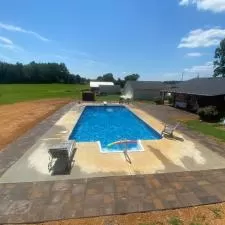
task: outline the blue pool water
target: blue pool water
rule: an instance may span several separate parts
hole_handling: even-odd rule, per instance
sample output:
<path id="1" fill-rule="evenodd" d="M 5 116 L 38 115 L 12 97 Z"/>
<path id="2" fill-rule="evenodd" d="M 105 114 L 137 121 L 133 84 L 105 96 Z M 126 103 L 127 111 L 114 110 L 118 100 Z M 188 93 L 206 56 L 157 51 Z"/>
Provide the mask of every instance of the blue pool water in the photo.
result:
<path id="1" fill-rule="evenodd" d="M 70 140 L 74 140 L 74 139 L 78 142 L 93 142 L 100 141 L 102 151 L 123 151 L 124 149 L 131 150 L 141 150 L 140 143 L 116 144 L 109 147 L 108 145 L 113 142 L 121 140 L 149 140 L 160 139 L 161 135 L 139 118 L 127 108 L 123 106 L 86 106 L 80 117 L 69 138 Z"/>

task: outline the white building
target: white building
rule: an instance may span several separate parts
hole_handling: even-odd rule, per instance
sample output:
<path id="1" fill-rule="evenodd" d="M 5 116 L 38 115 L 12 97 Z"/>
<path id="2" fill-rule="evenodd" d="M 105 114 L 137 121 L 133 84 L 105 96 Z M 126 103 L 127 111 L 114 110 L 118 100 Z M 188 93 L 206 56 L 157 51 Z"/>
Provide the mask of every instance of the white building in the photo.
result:
<path id="1" fill-rule="evenodd" d="M 124 87 L 123 95 L 133 99 L 136 100 L 152 100 L 155 98 L 160 97 L 160 91 L 166 88 L 168 86 L 164 83 L 159 81 L 127 81 Z"/>
<path id="2" fill-rule="evenodd" d="M 113 82 L 109 82 L 95 81 L 90 81 L 90 90 L 98 92 L 99 90 L 99 86 L 114 86 L 114 83 Z"/>

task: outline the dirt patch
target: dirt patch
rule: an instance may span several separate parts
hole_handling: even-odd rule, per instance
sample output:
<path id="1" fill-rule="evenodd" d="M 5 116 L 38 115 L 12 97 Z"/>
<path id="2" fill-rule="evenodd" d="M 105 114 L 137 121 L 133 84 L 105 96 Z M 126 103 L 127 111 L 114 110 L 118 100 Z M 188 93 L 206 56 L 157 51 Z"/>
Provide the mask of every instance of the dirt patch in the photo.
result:
<path id="1" fill-rule="evenodd" d="M 187 208 L 174 210 L 170 210 L 154 212 L 144 213 L 135 213 L 126 215 L 110 216 L 93 218 L 83 219 L 74 219 L 48 222 L 44 223 L 37 223 L 40 225 L 170 225 L 205 225 L 225 225 L 225 203 L 220 204 L 208 205 L 196 207 Z"/>
<path id="2" fill-rule="evenodd" d="M 33 101 L 18 103 L 7 105 L 0 105 L 0 151 L 5 146 L 23 134 L 39 122 L 50 115 L 55 111 L 72 100 L 67 99 L 52 99 L 50 100 L 43 100 Z"/>

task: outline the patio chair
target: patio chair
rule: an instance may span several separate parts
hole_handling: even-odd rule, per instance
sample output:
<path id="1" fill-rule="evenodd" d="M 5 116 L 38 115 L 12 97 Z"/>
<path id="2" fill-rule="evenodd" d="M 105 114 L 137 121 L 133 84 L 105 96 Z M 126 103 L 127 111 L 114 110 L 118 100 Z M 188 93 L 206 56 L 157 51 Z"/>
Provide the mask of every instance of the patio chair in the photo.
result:
<path id="1" fill-rule="evenodd" d="M 70 171 L 75 149 L 75 141 L 65 141 L 67 142 L 63 142 L 50 146 L 48 151 L 49 155 L 49 160 L 48 167 L 49 171 L 55 170 L 54 169 L 55 165 L 57 161 L 61 161 L 63 165 L 63 167 L 59 169 L 61 169 L 65 171 Z"/>
<path id="2" fill-rule="evenodd" d="M 164 135 L 173 136 L 173 132 L 176 130 L 180 123 L 179 122 L 174 126 L 165 124 L 163 131 L 162 130 L 161 135 Z"/>

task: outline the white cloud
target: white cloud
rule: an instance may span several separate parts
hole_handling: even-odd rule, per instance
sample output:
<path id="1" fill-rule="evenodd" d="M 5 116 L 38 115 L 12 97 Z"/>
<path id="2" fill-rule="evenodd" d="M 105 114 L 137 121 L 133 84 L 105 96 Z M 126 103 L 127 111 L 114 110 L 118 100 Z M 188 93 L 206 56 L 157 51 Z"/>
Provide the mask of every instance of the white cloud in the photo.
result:
<path id="1" fill-rule="evenodd" d="M 179 5 L 184 6 L 192 5 L 196 5 L 198 10 L 211 11 L 217 13 L 225 11 L 225 0 L 180 0 Z"/>
<path id="2" fill-rule="evenodd" d="M 193 66 L 189 68 L 185 68 L 184 71 L 185 72 L 187 73 L 198 74 L 202 77 L 205 76 L 212 76 L 213 72 L 213 62 L 208 62 L 202 65 Z"/>
<path id="3" fill-rule="evenodd" d="M 33 31 L 23 29 L 23 28 L 17 26 L 6 24 L 0 22 L 0 29 L 3 29 L 8 31 L 17 32 L 25 33 L 30 34 L 41 40 L 46 42 L 50 40 Z"/>
<path id="4" fill-rule="evenodd" d="M 188 5 L 189 4 L 189 0 L 180 0 L 179 5 Z"/>
<path id="5" fill-rule="evenodd" d="M 181 80 L 182 78 L 182 73 L 183 75 L 183 80 L 188 80 L 194 78 L 198 77 L 196 76 L 203 77 L 211 77 L 213 74 L 213 62 L 206 62 L 205 64 L 201 65 L 191 66 L 193 67 L 183 69 L 183 71 L 177 72 L 171 72 L 165 73 L 160 76 L 162 79 L 163 80 Z"/>
<path id="6" fill-rule="evenodd" d="M 5 37 L 1 36 L 0 37 L 0 42 L 4 42 L 2 43 L 11 45 L 14 43 L 9 39 Z"/>
<path id="7" fill-rule="evenodd" d="M 13 51 L 24 50 L 23 48 L 17 45 L 13 44 L 12 45 L 10 44 L 4 44 L 0 43 L 0 48 L 3 48 L 8 49 Z"/>
<path id="8" fill-rule="evenodd" d="M 9 39 L 5 37 L 1 36 L 0 37 L 0 48 L 3 48 L 15 51 L 16 50 L 23 50 L 23 48 L 15 44 Z"/>
<path id="9" fill-rule="evenodd" d="M 217 27 L 216 28 L 208 29 L 209 30 L 198 29 L 190 31 L 188 35 L 187 36 L 182 38 L 180 43 L 178 46 L 178 48 L 191 48 L 206 47 L 215 46 L 219 44 L 221 40 L 225 37 L 225 29 L 221 29 Z"/>
<path id="10" fill-rule="evenodd" d="M 186 56 L 191 57 L 198 57 L 202 56 L 202 53 L 198 52 L 189 52 L 191 53 L 187 53 Z"/>

